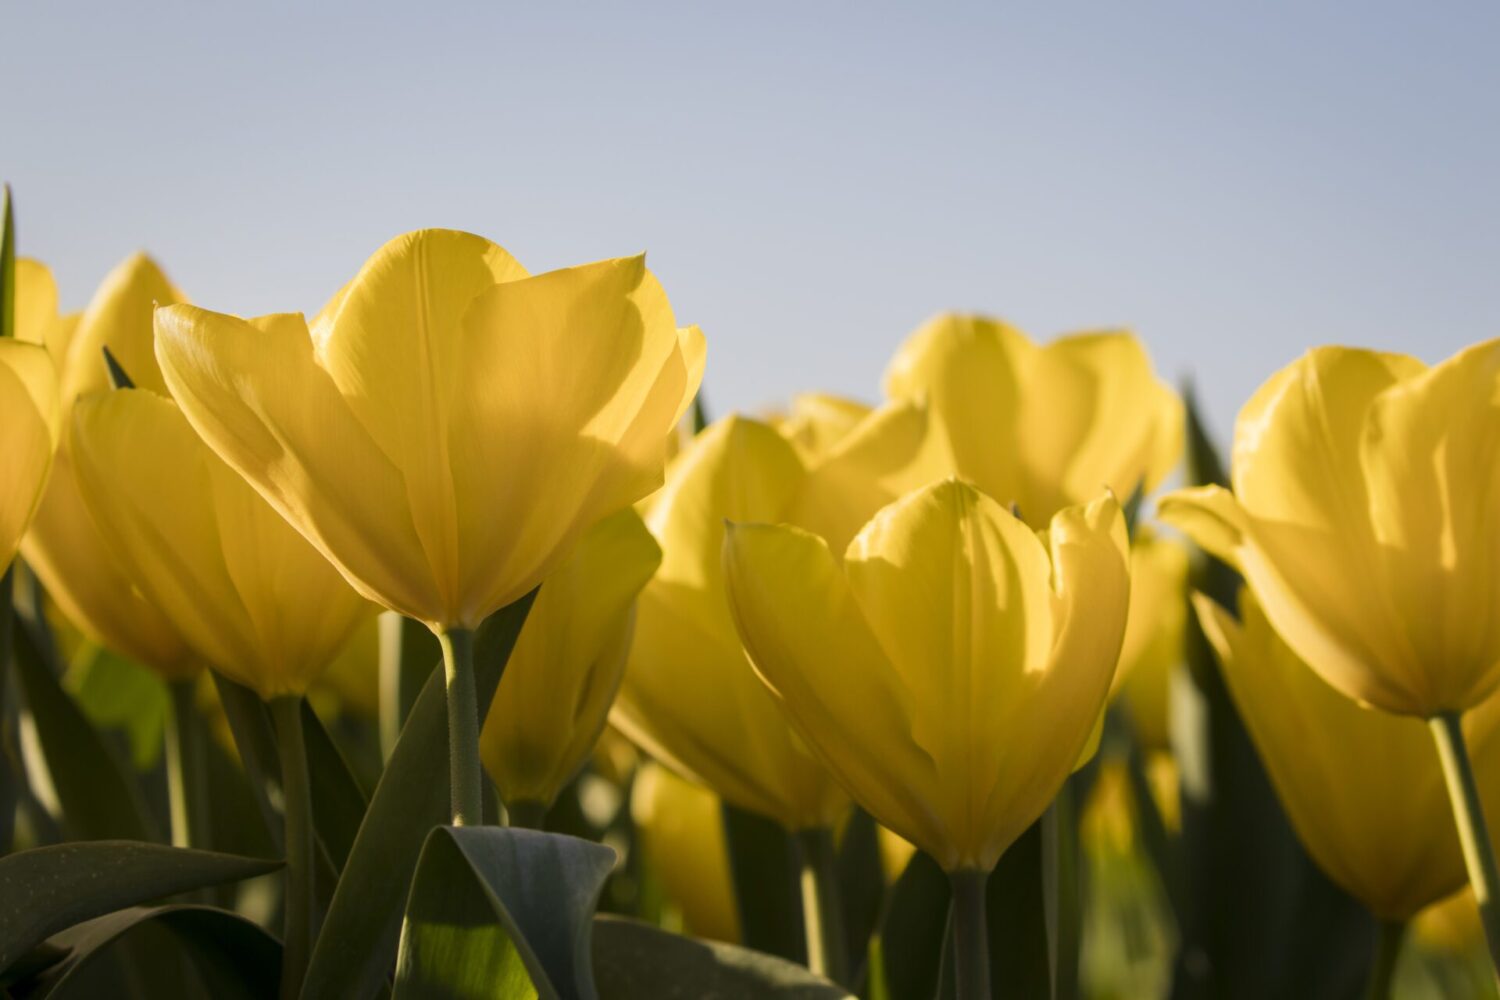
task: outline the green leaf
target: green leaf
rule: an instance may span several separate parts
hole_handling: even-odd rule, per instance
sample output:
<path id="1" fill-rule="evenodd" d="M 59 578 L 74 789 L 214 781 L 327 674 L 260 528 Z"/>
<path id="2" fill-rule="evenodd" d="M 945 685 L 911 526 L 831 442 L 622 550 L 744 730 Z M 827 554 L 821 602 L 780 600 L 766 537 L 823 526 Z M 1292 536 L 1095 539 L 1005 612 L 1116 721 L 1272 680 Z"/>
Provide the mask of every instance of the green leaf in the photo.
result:
<path id="1" fill-rule="evenodd" d="M 70 691 L 84 713 L 96 727 L 123 731 L 129 741 L 132 763 L 137 771 L 150 771 L 159 760 L 162 752 L 164 727 L 170 703 L 166 686 L 156 674 L 102 647 L 90 644 L 75 657 L 63 679 L 65 688 Z"/>
<path id="2" fill-rule="evenodd" d="M 94 728 L 76 702 L 63 690 L 56 675 L 44 660 L 26 624 L 17 621 L 13 634 L 14 660 L 51 780 L 62 807 L 65 824 L 76 839 L 161 840 L 161 835 L 146 808 L 141 792 L 122 762 Z"/>
<path id="3" fill-rule="evenodd" d="M 314 821 L 318 837 L 336 871 L 341 870 L 348 857 L 367 807 L 367 800 L 347 761 L 305 698 L 302 704 L 303 725 L 313 802 Z"/>
<path id="4" fill-rule="evenodd" d="M 806 962 L 806 944 L 799 879 L 799 864 L 796 845 L 790 834 L 774 821 L 725 803 L 722 808 L 725 837 L 741 930 L 741 939 L 747 947 L 801 964 Z"/>
<path id="5" fill-rule="evenodd" d="M 59 959 L 39 974 L 16 983 L 11 992 L 18 998 L 47 996 L 48 1000 L 85 999 L 97 995 L 95 969 L 120 951 L 120 946 L 137 943 L 153 930 L 163 930 L 176 951 L 190 960 L 200 983 L 194 994 L 222 1000 L 254 1000 L 276 994 L 281 958 L 280 942 L 255 923 L 229 911 L 198 905 L 176 905 L 155 908 L 133 907 L 89 920 L 50 938 L 39 948 L 61 952 Z M 172 952 L 157 950 L 154 954 L 168 957 Z"/>
<path id="6" fill-rule="evenodd" d="M 592 954 L 599 1000 L 694 1000 L 708 996 L 718 1000 L 843 1000 L 851 996 L 843 989 L 786 960 L 741 947 L 680 936 L 643 923 L 611 916 L 600 916 L 594 919 Z"/>
<path id="7" fill-rule="evenodd" d="M 867 943 L 877 929 L 884 899 L 885 879 L 880 857 L 878 828 L 872 817 L 857 805 L 844 829 L 838 845 L 837 872 L 840 896 L 843 908 L 850 969 L 855 985 L 864 980 Z"/>
<path id="8" fill-rule="evenodd" d="M 446 701 L 441 670 L 433 670 L 406 723 L 375 790 L 337 886 L 313 952 L 303 991 L 305 997 L 365 997 L 378 990 L 393 962 L 401 926 L 401 911 L 424 843 L 431 828 L 447 823 L 450 813 Z M 477 700 L 482 712 L 487 710 L 535 595 L 535 591 L 492 616 L 479 628 L 475 638 L 475 673 Z"/>
<path id="9" fill-rule="evenodd" d="M 388 756 L 393 748 L 408 717 L 436 664 L 441 662 L 441 648 L 435 635 L 422 623 L 393 612 L 384 612 L 379 621 L 380 730 L 380 740 L 383 753 Z"/>
<path id="10" fill-rule="evenodd" d="M 174 894 L 266 874 L 280 868 L 280 862 L 127 841 L 91 841 L 41 847 L 0 858 L 0 971 L 54 933 L 93 917 Z"/>
<path id="11" fill-rule="evenodd" d="M 0 208 L 0 337 L 12 337 L 15 333 L 15 307 L 16 289 L 15 266 L 15 237 L 12 195 L 10 187 L 7 183 L 3 188 L 3 204 Z"/>
<path id="12" fill-rule="evenodd" d="M 420 856 L 402 927 L 395 996 L 473 998 L 537 996 L 559 1000 L 594 1000 L 590 950 L 591 922 L 600 892 L 617 858 L 613 849 L 579 838 L 524 829 L 493 827 L 438 827 L 431 832 Z"/>

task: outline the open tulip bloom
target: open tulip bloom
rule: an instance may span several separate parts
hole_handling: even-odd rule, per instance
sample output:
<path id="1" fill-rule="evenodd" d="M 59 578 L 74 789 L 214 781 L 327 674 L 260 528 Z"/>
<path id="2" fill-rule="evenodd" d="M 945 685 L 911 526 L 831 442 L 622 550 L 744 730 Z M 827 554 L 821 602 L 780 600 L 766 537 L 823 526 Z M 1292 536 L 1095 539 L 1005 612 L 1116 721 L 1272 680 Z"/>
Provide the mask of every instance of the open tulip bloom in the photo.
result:
<path id="1" fill-rule="evenodd" d="M 1241 410 L 1235 430 L 1231 492 L 1215 486 L 1185 490 L 1163 497 L 1159 515 L 1241 571 L 1268 619 L 1289 646 L 1331 686 L 1359 703 L 1429 721 L 1444 768 L 1469 870 L 1494 960 L 1500 963 L 1500 883 L 1459 717 L 1491 696 L 1500 682 L 1500 628 L 1495 627 L 1500 596 L 1500 524 L 1494 505 L 1500 473 L 1500 339 L 1476 345 L 1433 367 L 1407 356 L 1340 347 L 1317 348 L 1272 377 Z"/>
<path id="2" fill-rule="evenodd" d="M 367 598 L 431 626 L 444 647 L 448 691 L 454 821 L 479 821 L 481 776 L 472 658 L 472 630 L 489 615 L 524 596 L 545 579 L 589 527 L 659 487 L 669 434 L 694 397 L 703 365 L 703 344 L 696 328 L 678 330 L 664 291 L 639 257 L 606 261 L 530 276 L 505 250 L 481 237 L 445 230 L 424 230 L 396 238 L 381 248 L 309 324 L 295 313 L 250 321 L 181 304 L 157 311 L 157 353 L 167 384 L 198 433 Z"/>
<path id="3" fill-rule="evenodd" d="M 989 996 L 983 901 L 983 881 L 1006 848 L 1044 811 L 1090 746 L 1109 691 L 1124 634 L 1129 590 L 1128 546 L 1123 515 L 1112 496 L 1060 510 L 1040 536 L 970 483 L 948 479 L 913 492 L 880 511 L 851 542 L 841 562 L 819 536 L 788 525 L 731 524 L 724 541 L 724 562 L 734 619 L 755 669 L 797 732 L 855 800 L 884 825 L 929 853 L 953 877 L 959 996 Z"/>

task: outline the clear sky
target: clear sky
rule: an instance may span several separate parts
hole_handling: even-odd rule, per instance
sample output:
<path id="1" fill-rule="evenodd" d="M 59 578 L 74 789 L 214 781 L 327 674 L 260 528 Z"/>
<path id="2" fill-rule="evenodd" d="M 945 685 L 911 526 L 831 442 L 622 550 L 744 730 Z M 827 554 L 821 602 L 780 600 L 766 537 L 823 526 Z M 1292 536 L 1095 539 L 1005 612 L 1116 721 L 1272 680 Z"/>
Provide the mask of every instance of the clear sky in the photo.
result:
<path id="1" fill-rule="evenodd" d="M 754 407 L 815 386 L 873 399 L 887 356 L 911 329 L 940 309 L 999 314 L 1042 338 L 1084 327 L 1127 325 L 1140 332 L 1164 376 L 1194 375 L 1221 437 L 1244 398 L 1271 372 L 1314 343 L 1345 342 L 1414 352 L 1432 361 L 1500 329 L 1500 4 L 1488 3 L 1083 2 L 973 5 L 840 3 L 261 3 L 95 4 L 0 2 L 0 174 L 15 186 L 21 251 L 53 265 L 67 305 L 80 306 L 116 259 L 145 247 L 200 304 L 240 314 L 317 308 L 386 237 L 423 225 L 468 228 L 501 242 L 534 271 L 646 249 L 683 322 L 700 322 L 711 340 L 706 389 L 711 408 Z"/>

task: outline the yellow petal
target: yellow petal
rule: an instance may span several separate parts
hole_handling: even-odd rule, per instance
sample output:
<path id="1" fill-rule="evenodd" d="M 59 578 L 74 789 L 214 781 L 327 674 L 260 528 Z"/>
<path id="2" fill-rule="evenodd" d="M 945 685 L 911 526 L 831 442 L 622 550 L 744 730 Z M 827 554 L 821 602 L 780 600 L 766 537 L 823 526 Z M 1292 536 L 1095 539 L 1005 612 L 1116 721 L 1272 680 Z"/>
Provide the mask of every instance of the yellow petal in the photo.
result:
<path id="1" fill-rule="evenodd" d="M 58 312 L 58 292 L 51 270 L 40 262 L 27 258 L 17 258 L 15 262 L 15 335 L 16 339 L 45 346 L 55 365 L 60 366 L 65 358 L 67 341 L 76 324 L 76 317 L 62 318 Z"/>
<path id="2" fill-rule="evenodd" d="M 780 520 L 804 473 L 793 447 L 772 427 L 733 415 L 706 429 L 673 464 L 669 480 L 652 508 L 647 522 L 663 548 L 662 567 L 641 594 L 638 604 L 635 643 L 611 721 L 637 744 L 685 775 L 692 776 L 735 805 L 774 818 L 790 828 L 828 824 L 845 808 L 846 800 L 788 729 L 776 705 L 750 669 L 730 616 L 720 555 L 725 520 Z"/>
<path id="3" fill-rule="evenodd" d="M 1236 569 L 1241 568 L 1240 551 L 1246 540 L 1247 518 L 1233 494 L 1221 486 L 1209 485 L 1175 490 L 1161 497 L 1157 504 L 1157 518 L 1163 523 L 1184 533 L 1202 549 Z"/>
<path id="4" fill-rule="evenodd" d="M 678 329 L 678 348 L 685 369 L 686 381 L 677 413 L 673 421 L 674 428 L 680 423 L 690 407 L 699 390 L 706 367 L 707 353 L 707 343 L 701 328 L 695 324 Z"/>
<path id="5" fill-rule="evenodd" d="M 153 312 L 156 306 L 187 301 L 185 297 L 171 282 L 151 258 L 138 252 L 114 268 L 105 278 L 82 315 L 68 345 L 66 361 L 59 365 L 65 410 L 81 395 L 110 388 L 110 382 L 101 351 L 107 346 L 138 387 L 164 392 L 164 386 L 153 352 Z"/>
<path id="6" fill-rule="evenodd" d="M 624 672 L 632 636 L 634 600 L 660 563 L 661 551 L 638 515 L 628 508 L 602 521 L 585 535 L 566 561 L 544 582 L 509 660 L 480 734 L 482 759 L 505 804 L 528 802 L 549 806 L 589 755 L 604 726 Z"/>
<path id="7" fill-rule="evenodd" d="M 1182 662 L 1186 625 L 1189 557 L 1182 543 L 1139 530 L 1131 547 L 1131 584 L 1127 625 L 1113 692 L 1124 699 L 1135 726 L 1136 736 L 1148 750 L 1168 750 L 1170 745 L 1168 714 L 1172 674 Z"/>
<path id="8" fill-rule="evenodd" d="M 790 409 L 778 427 L 792 442 L 805 462 L 814 464 L 825 456 L 871 413 L 871 408 L 865 404 L 826 393 L 803 393 L 793 397 Z"/>
<path id="9" fill-rule="evenodd" d="M 678 777 L 658 764 L 648 762 L 639 769 L 631 788 L 630 811 L 650 873 L 660 880 L 666 898 L 681 910 L 688 934 L 734 943 L 741 938 L 720 801 L 711 791 Z"/>
<path id="10" fill-rule="evenodd" d="M 1279 638 L 1247 590 L 1241 596 L 1242 627 L 1227 611 L 1202 596 L 1194 598 L 1198 616 L 1223 665 L 1225 678 L 1294 828 L 1316 862 L 1339 884 L 1384 919 L 1404 919 L 1463 885 L 1465 870 L 1430 733 L 1421 721 L 1361 707 L 1327 685 Z M 1465 722 L 1488 812 L 1500 805 L 1500 740 L 1495 734 L 1500 705 L 1486 707 Z"/>
<path id="11" fill-rule="evenodd" d="M 130 570 L 136 585 L 168 618 L 204 660 L 265 698 L 304 693 L 370 610 L 311 546 L 201 443 L 173 403 L 146 390 L 124 390 L 85 397 L 74 407 L 73 454 L 84 499 L 105 537 Z"/>
<path id="12" fill-rule="evenodd" d="M 34 344 L 6 338 L 0 341 L 0 454 L 4 454 L 4 477 L 0 481 L 0 567 L 8 568 L 21 539 L 39 505 L 52 463 L 58 437 L 59 405 L 56 373 L 44 347 Z"/>

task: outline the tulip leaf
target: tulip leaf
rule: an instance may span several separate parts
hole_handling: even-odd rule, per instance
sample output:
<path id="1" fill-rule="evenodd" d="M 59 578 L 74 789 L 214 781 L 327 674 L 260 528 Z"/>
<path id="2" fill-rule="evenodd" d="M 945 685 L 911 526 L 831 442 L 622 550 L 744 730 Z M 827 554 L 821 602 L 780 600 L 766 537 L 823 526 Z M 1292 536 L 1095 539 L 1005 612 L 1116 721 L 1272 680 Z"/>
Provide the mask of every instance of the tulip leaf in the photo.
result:
<path id="1" fill-rule="evenodd" d="M 722 808 L 726 848 L 728 853 L 742 940 L 747 947 L 799 963 L 806 963 L 806 944 L 799 883 L 797 847 L 792 837 L 780 825 L 769 819 L 725 803 Z"/>
<path id="2" fill-rule="evenodd" d="M 318 836 L 336 871 L 341 870 L 351 849 L 367 806 L 367 798 L 346 759 L 307 700 L 303 698 L 302 709 L 304 736 L 313 801 L 314 822 Z"/>
<path id="3" fill-rule="evenodd" d="M 150 841 L 163 839 L 146 807 L 141 791 L 124 763 L 90 723 L 79 705 L 65 692 L 25 622 L 13 621 L 14 661 L 51 781 L 60 802 L 66 827 L 76 839 L 115 839 Z"/>
<path id="4" fill-rule="evenodd" d="M 819 977 L 800 965 L 743 947 L 679 936 L 637 921 L 610 916 L 599 916 L 594 919 L 592 948 L 595 982 L 600 1000 L 690 1000 L 709 996 L 719 1000 L 843 1000 L 851 996 L 842 988 Z"/>
<path id="5" fill-rule="evenodd" d="M 304 981 L 303 996 L 366 997 L 377 991 L 394 961 L 401 924 L 401 909 L 430 829 L 448 822 L 450 808 L 446 703 L 442 670 L 434 670 L 411 712 L 376 787 L 335 890 Z M 535 591 L 487 619 L 475 636 L 475 674 L 477 702 L 486 712 L 535 596 Z"/>
<path id="6" fill-rule="evenodd" d="M 3 188 L 3 204 L 0 208 L 0 338 L 14 337 L 15 332 L 15 301 L 16 297 L 15 238 L 12 196 L 10 187 L 7 183 Z"/>
<path id="7" fill-rule="evenodd" d="M 280 868 L 280 862 L 136 842 L 112 840 L 61 844 L 24 851 L 0 859 L 0 970 L 54 933 L 94 917 L 170 895 L 266 874 Z"/>
<path id="8" fill-rule="evenodd" d="M 536 996 L 566 1000 L 594 1000 L 591 948 L 591 922 L 600 892 L 617 858 L 613 849 L 583 839 L 517 828 L 444 826 L 433 829 L 424 846 L 411 887 L 400 940 L 395 996 L 468 998 Z"/>
<path id="9" fill-rule="evenodd" d="M 165 941 L 153 940 L 152 945 L 170 944 L 171 952 L 161 948 L 153 953 L 163 959 L 175 952 L 190 959 L 197 981 L 188 995 L 223 1000 L 246 1000 L 275 995 L 282 951 L 278 941 L 255 923 L 229 911 L 198 905 L 176 905 L 153 908 L 132 907 L 86 921 L 54 936 L 38 947 L 54 959 L 37 974 L 19 980 L 11 989 L 16 997 L 45 996 L 51 1000 L 97 997 L 101 982 L 107 983 L 114 971 L 107 963 L 126 946 L 140 943 L 154 931 L 165 932 Z M 153 973 L 134 962 L 132 980 Z M 125 955 L 125 964 L 132 967 L 131 956 Z"/>
<path id="10" fill-rule="evenodd" d="M 884 875 L 880 857 L 878 827 L 868 812 L 856 806 L 844 828 L 838 847 L 837 870 L 840 897 L 842 904 L 852 982 L 861 982 L 865 974 L 864 964 L 868 943 L 878 926 L 884 895 Z"/>
<path id="11" fill-rule="evenodd" d="M 384 612 L 379 620 L 380 740 L 383 753 L 389 755 L 413 706 L 437 664 L 441 662 L 441 648 L 435 635 L 422 623 L 393 612 Z"/>

